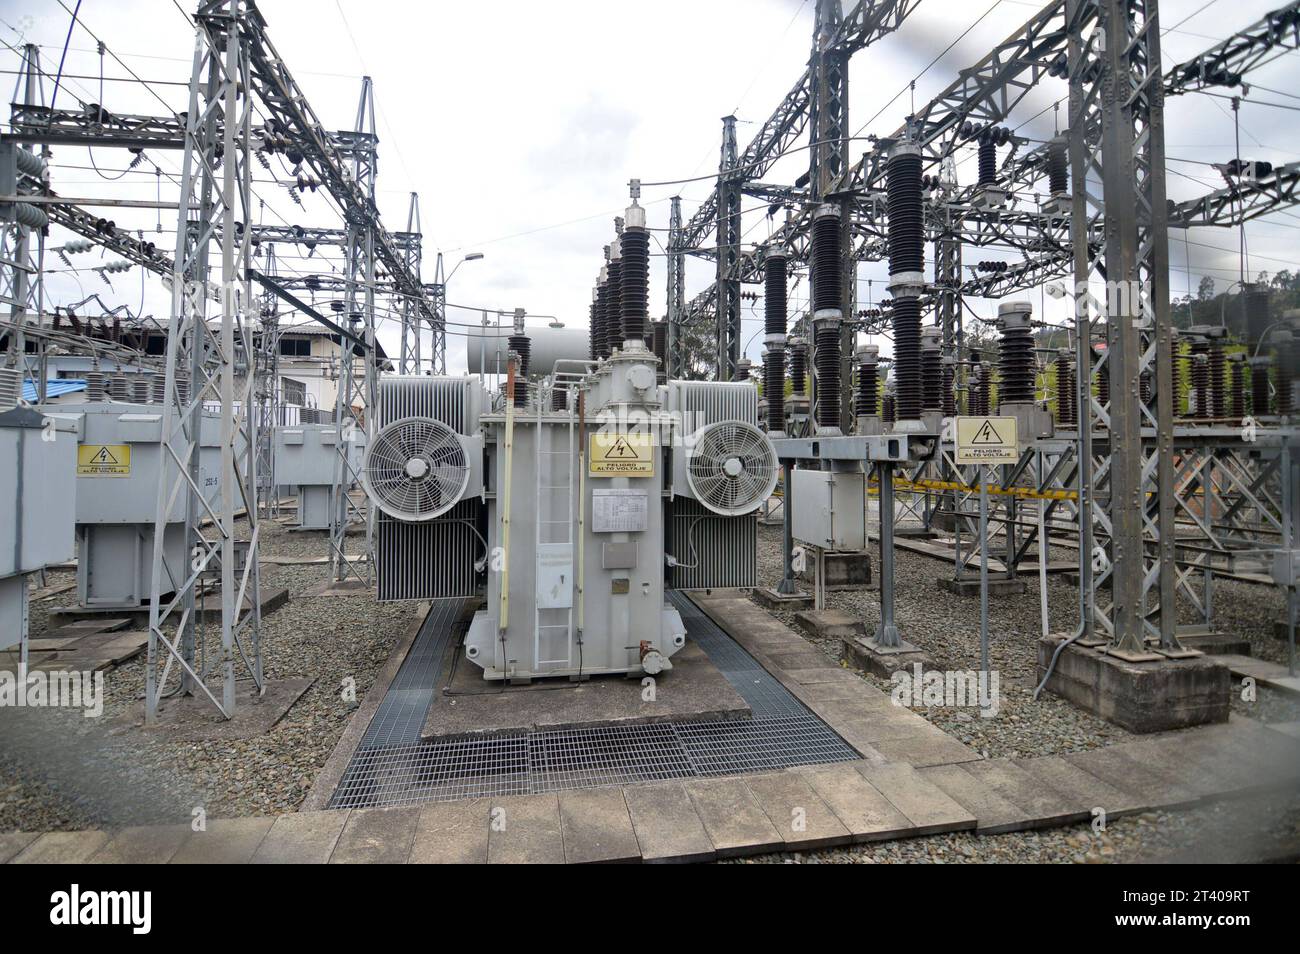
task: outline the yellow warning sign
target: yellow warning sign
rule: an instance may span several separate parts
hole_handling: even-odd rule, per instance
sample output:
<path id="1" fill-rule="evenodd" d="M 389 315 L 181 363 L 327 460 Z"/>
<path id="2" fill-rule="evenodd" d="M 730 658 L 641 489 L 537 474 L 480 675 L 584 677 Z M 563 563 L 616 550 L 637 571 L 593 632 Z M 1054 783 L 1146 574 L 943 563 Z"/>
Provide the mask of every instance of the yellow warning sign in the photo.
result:
<path id="1" fill-rule="evenodd" d="M 1017 420 L 1013 417 L 980 417 L 956 417 L 956 450 L 955 459 L 958 464 L 1016 464 L 1019 459 L 1017 440 Z"/>
<path id="2" fill-rule="evenodd" d="M 118 445 L 95 445 L 86 444 L 78 446 L 77 477 L 129 477 L 131 473 L 131 446 L 126 444 Z"/>
<path id="3" fill-rule="evenodd" d="M 589 477 L 649 477 L 654 475 L 654 444 L 653 435 L 649 433 L 596 432 L 590 435 Z"/>

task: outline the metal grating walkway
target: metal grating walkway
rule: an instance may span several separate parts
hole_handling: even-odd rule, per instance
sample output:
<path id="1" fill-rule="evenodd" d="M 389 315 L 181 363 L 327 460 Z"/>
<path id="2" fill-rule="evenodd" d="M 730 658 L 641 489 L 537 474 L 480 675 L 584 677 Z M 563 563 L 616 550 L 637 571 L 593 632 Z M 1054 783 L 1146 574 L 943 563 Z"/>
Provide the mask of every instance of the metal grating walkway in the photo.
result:
<path id="1" fill-rule="evenodd" d="M 397 806 L 431 801 L 535 793 L 680 778 L 708 777 L 852 760 L 858 755 L 680 592 L 670 592 L 669 599 L 680 612 L 689 633 L 753 710 L 752 720 L 678 722 L 529 732 L 441 742 L 421 742 L 418 736 L 434 694 L 443 654 L 461 631 L 454 625 L 463 604 L 458 599 L 436 603 L 331 799 L 330 808 Z"/>

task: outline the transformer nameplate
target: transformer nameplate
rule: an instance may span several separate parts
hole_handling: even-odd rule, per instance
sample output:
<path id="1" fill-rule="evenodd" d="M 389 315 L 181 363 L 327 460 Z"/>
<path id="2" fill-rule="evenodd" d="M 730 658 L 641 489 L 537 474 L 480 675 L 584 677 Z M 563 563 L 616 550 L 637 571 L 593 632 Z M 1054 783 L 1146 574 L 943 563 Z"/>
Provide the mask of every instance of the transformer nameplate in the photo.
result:
<path id="1" fill-rule="evenodd" d="M 643 491 L 594 489 L 592 493 L 592 511 L 591 530 L 596 533 L 644 531 L 648 529 L 648 496 Z"/>

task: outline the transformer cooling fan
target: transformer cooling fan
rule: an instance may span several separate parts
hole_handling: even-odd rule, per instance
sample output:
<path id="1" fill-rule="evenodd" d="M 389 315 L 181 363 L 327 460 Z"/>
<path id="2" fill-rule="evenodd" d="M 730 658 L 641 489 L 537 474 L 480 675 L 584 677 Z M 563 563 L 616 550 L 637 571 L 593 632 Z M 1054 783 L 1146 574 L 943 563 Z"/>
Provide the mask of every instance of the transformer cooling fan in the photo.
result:
<path id="1" fill-rule="evenodd" d="M 766 435 L 757 427 L 742 421 L 723 421 L 708 426 L 698 432 L 688 456 L 687 478 L 692 494 L 711 511 L 726 516 L 735 516 L 751 512 L 772 494 L 776 485 L 779 465 L 772 445 Z"/>
<path id="2" fill-rule="evenodd" d="M 447 425 L 431 418 L 411 417 L 396 421 L 384 427 L 377 433 L 367 449 L 362 482 L 372 500 L 390 517 L 407 522 L 423 522 L 437 517 L 453 507 L 463 496 L 470 477 L 470 467 L 465 448 L 459 436 Z"/>

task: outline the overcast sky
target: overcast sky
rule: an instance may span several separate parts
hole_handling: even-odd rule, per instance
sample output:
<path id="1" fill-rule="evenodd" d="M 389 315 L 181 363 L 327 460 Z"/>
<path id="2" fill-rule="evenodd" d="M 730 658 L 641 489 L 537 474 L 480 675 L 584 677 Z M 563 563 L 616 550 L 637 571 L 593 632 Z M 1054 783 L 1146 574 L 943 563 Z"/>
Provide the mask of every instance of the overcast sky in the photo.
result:
<path id="1" fill-rule="evenodd" d="M 409 192 L 419 192 L 424 240 L 424 280 L 432 280 L 435 253 L 443 250 L 449 271 L 468 251 L 486 256 L 459 268 L 449 286 L 448 301 L 477 308 L 514 309 L 584 326 L 593 282 L 632 176 L 651 182 L 707 175 L 717 169 L 721 116 L 736 113 L 742 149 L 795 81 L 807 62 L 815 0 L 659 0 L 655 2 L 398 2 L 394 0 L 264 0 L 260 5 L 272 41 L 327 127 L 351 128 L 362 74 L 375 80 L 380 146 L 379 206 L 389 230 L 405 229 Z M 920 105 L 1030 16 L 1037 5 L 1023 0 L 927 0 L 898 33 L 855 55 L 851 73 L 851 129 L 886 136 L 909 112 L 911 78 Z M 105 43 L 103 105 L 120 114 L 183 110 L 194 31 L 173 0 L 83 0 L 64 64 L 59 106 L 99 101 L 100 58 L 90 31 Z M 1234 128 L 1229 100 L 1192 94 L 1170 101 L 1167 110 L 1170 198 L 1191 198 L 1223 185 L 1210 163 L 1234 156 Z M 175 199 L 180 153 L 151 151 L 129 172 L 125 150 L 60 148 L 55 151 L 53 186 L 67 196 Z M 1300 107 L 1300 59 L 1289 53 L 1251 75 L 1256 87 L 1240 110 L 1242 156 L 1280 163 L 1300 159 L 1300 128 L 1294 108 L 1270 108 L 1251 99 Z M 1165 66 L 1189 57 L 1280 4 L 1280 0 L 1167 0 L 1162 6 Z M 37 42 L 46 72 L 56 72 L 76 0 L 0 0 L 0 36 L 10 83 L 21 43 Z M 164 316 L 168 301 L 158 281 L 135 270 L 110 277 L 112 290 L 85 266 L 99 263 L 99 252 L 72 259 L 82 270 L 69 273 L 55 255 L 49 262 L 48 302 L 62 305 L 98 291 L 105 301 Z M 1225 289 L 1238 273 L 1235 230 L 1171 231 L 1172 289 L 1180 294 L 1208 273 Z M 281 183 L 289 177 L 279 162 L 254 170 L 263 221 L 337 226 L 338 216 L 322 198 L 309 195 L 299 208 Z M 1295 268 L 1294 242 L 1300 211 L 1275 214 L 1247 227 L 1252 272 Z M 1064 83 L 1053 81 L 1034 92 L 1007 124 L 1039 139 L 1053 133 L 1052 102 L 1064 95 Z M 681 193 L 687 218 L 713 186 L 701 181 L 643 191 L 651 228 L 666 228 L 670 195 Z M 175 212 L 112 210 L 118 225 L 141 230 L 168 250 L 174 245 Z M 477 311 L 451 308 L 448 370 L 464 371 L 464 345 L 455 322 L 479 322 Z M 883 263 L 861 266 L 859 299 L 881 298 L 888 268 Z M 761 302 L 744 305 L 747 352 L 756 360 L 761 352 Z M 303 261 L 281 248 L 283 269 L 317 273 L 337 267 L 327 254 Z M 769 229 L 756 200 L 746 200 L 745 241 L 762 240 Z M 779 163 L 764 180 L 790 182 L 807 167 L 802 150 Z M 652 259 L 651 313 L 664 312 L 664 261 Z M 694 260 L 688 268 L 688 298 L 709 284 L 712 264 Z M 397 326 L 387 320 L 380 334 L 390 353 L 397 352 Z M 997 303 L 975 299 L 970 305 L 981 314 L 993 314 Z M 974 179 L 973 159 L 957 167 L 962 183 Z M 51 246 L 70 237 L 56 229 Z"/>

